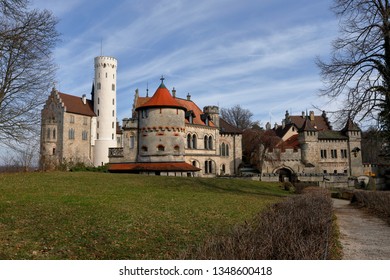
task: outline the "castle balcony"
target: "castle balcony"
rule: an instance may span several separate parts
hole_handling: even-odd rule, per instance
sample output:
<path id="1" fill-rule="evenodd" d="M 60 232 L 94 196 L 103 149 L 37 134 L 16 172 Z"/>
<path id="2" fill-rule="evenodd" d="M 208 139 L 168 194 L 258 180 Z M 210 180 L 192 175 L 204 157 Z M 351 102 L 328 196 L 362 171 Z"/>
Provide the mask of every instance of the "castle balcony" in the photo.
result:
<path id="1" fill-rule="evenodd" d="M 123 157 L 124 155 L 124 153 L 123 148 L 109 148 L 109 158 L 116 158 Z"/>

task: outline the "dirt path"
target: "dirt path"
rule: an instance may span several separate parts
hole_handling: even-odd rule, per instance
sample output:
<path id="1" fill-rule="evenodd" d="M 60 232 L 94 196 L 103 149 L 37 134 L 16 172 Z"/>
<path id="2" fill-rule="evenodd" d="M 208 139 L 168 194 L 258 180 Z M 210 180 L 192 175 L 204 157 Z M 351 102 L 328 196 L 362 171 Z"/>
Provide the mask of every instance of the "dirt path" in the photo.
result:
<path id="1" fill-rule="evenodd" d="M 387 223 L 363 210 L 350 205 L 348 200 L 333 199 L 333 203 L 341 235 L 340 237 L 340 241 L 343 247 L 343 259 L 348 260 L 390 260 L 390 227 Z"/>

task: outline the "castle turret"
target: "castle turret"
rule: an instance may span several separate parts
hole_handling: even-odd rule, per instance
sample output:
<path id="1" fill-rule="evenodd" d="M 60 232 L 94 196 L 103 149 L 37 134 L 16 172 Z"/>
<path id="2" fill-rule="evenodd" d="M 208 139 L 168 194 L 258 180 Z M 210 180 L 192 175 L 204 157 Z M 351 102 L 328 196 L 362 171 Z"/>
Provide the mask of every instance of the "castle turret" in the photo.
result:
<path id="1" fill-rule="evenodd" d="M 96 133 L 94 141 L 94 165 L 98 166 L 109 162 L 108 153 L 109 148 L 117 146 L 116 139 L 116 85 L 117 61 L 115 58 L 104 56 L 95 57 L 95 74 L 93 99 L 94 105 L 94 111 L 96 115 Z"/>
<path id="2" fill-rule="evenodd" d="M 185 137 L 185 114 L 186 108 L 181 105 L 176 99 L 172 97 L 169 91 L 163 83 L 164 78 L 161 78 L 161 83 L 155 93 L 147 102 L 136 109 L 138 113 L 138 127 L 139 131 L 138 162 L 180 162 L 184 161 Z"/>
<path id="3" fill-rule="evenodd" d="M 305 121 L 302 127 L 299 131 L 299 142 L 301 146 L 301 156 L 302 160 L 305 164 L 318 161 L 318 154 L 316 148 L 318 141 L 318 130 L 311 124 L 312 120 L 314 120 L 314 115 L 312 119 L 310 116 L 306 117 Z"/>
<path id="4" fill-rule="evenodd" d="M 361 131 L 359 127 L 349 118 L 347 121 L 345 126 L 342 132 L 344 132 L 348 138 L 349 161 L 350 167 L 350 175 L 354 176 L 358 176 L 363 174 L 361 146 Z"/>
<path id="5" fill-rule="evenodd" d="M 208 115 L 209 115 L 213 123 L 214 123 L 216 127 L 220 127 L 219 120 L 219 107 L 217 106 L 206 106 L 203 108 L 203 112 Z"/>

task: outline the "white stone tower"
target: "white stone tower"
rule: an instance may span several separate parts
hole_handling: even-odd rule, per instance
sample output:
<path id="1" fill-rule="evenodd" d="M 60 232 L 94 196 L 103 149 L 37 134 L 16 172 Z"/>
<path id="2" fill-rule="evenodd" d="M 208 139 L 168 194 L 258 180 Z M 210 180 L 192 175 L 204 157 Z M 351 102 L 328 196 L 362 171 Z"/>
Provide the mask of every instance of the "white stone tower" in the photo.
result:
<path id="1" fill-rule="evenodd" d="M 116 85 L 117 61 L 114 57 L 99 56 L 94 59 L 95 65 L 94 91 L 93 93 L 94 111 L 96 115 L 96 132 L 94 144 L 94 165 L 98 166 L 109 162 L 108 153 L 110 148 L 117 146 L 116 141 Z"/>

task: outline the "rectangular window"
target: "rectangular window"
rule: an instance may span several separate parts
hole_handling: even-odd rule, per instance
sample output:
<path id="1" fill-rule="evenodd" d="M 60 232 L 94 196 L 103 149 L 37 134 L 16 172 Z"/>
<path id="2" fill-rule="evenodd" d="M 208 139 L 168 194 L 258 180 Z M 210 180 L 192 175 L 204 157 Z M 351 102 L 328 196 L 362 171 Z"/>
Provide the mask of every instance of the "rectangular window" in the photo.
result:
<path id="1" fill-rule="evenodd" d="M 331 151 L 331 158 L 337 158 L 337 150 L 333 149 Z"/>
<path id="2" fill-rule="evenodd" d="M 72 128 L 70 128 L 68 132 L 68 137 L 71 141 L 72 140 L 75 138 L 75 130 Z"/>
<path id="3" fill-rule="evenodd" d="M 345 149 L 341 149 L 341 157 L 343 158 L 347 158 L 348 157 L 347 154 L 347 150 Z"/>
<path id="4" fill-rule="evenodd" d="M 112 84 L 112 91 L 115 91 L 115 84 Z"/>
<path id="5" fill-rule="evenodd" d="M 327 158 L 327 150 L 323 150 L 319 151 L 321 152 L 321 158 L 323 159 Z"/>
<path id="6" fill-rule="evenodd" d="M 88 123 L 88 118 L 87 117 L 83 117 L 83 125 L 87 125 Z"/>
<path id="7" fill-rule="evenodd" d="M 82 140 L 88 140 L 88 132 L 87 131 L 83 131 L 82 134 Z"/>
<path id="8" fill-rule="evenodd" d="M 74 123 L 75 121 L 75 117 L 72 115 L 70 115 L 70 123 Z"/>
<path id="9" fill-rule="evenodd" d="M 130 136 L 130 149 L 133 149 L 135 144 L 135 137 L 134 136 Z"/>

